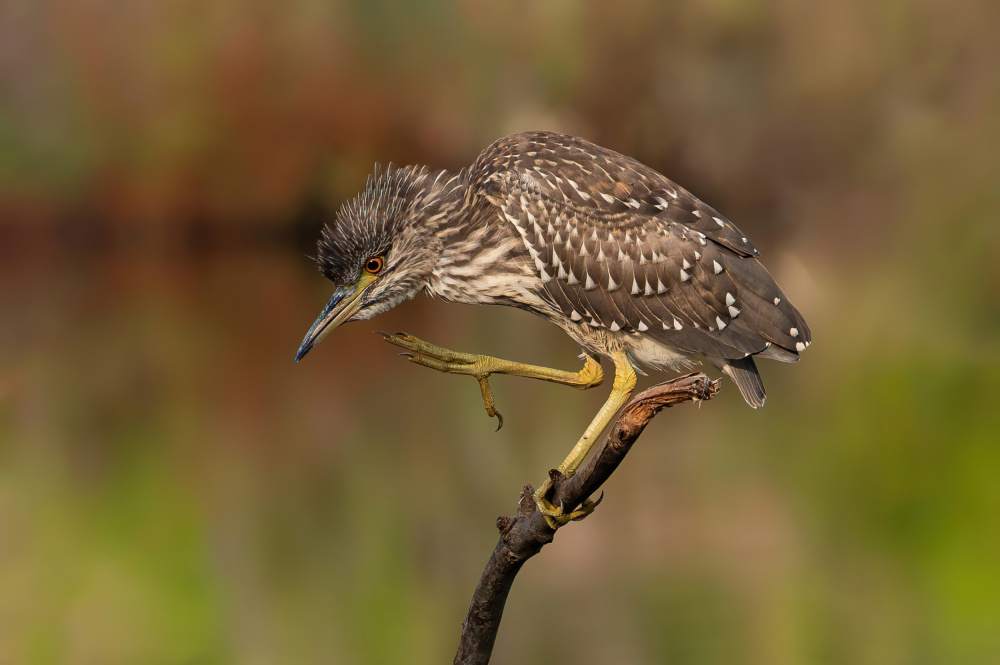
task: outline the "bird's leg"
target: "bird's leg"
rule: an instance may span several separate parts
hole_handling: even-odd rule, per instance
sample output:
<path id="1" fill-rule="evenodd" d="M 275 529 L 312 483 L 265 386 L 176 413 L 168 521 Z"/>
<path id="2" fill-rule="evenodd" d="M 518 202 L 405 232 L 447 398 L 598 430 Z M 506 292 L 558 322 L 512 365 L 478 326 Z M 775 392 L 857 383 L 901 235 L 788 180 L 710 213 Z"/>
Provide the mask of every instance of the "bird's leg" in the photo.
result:
<path id="1" fill-rule="evenodd" d="M 615 366 L 613 389 L 607 400 L 564 461 L 558 466 L 558 471 L 567 478 L 573 475 L 587 456 L 597 438 L 631 396 L 636 384 L 636 374 L 626 355 L 619 351 L 611 356 Z M 597 503 L 587 500 L 576 510 L 566 514 L 561 507 L 554 505 L 546 499 L 553 482 L 550 477 L 535 493 L 535 500 L 549 525 L 554 529 L 564 525 L 569 521 L 581 519 L 591 513 Z"/>
<path id="2" fill-rule="evenodd" d="M 588 354 L 584 367 L 578 372 L 565 371 L 506 360 L 484 355 L 455 352 L 436 346 L 405 333 L 390 334 L 380 333 L 390 343 L 408 350 L 404 355 L 412 362 L 444 372 L 474 376 L 479 383 L 486 411 L 490 417 L 496 416 L 502 426 L 502 417 L 496 408 L 488 381 L 489 374 L 505 374 L 543 380 L 570 386 L 580 389 L 586 389 L 599 385 L 603 380 L 603 371 L 599 362 Z"/>
<path id="3" fill-rule="evenodd" d="M 478 380 L 487 412 L 491 417 L 496 415 L 502 425 L 502 418 L 495 407 L 488 381 L 489 374 L 498 373 L 539 379 L 585 389 L 599 385 L 603 379 L 603 371 L 599 362 L 588 354 L 584 368 L 576 373 L 499 359 L 489 356 L 456 352 L 441 348 L 404 333 L 392 335 L 381 333 L 388 342 L 412 352 L 404 354 L 412 362 L 444 372 L 471 375 Z M 558 469 L 559 473 L 568 478 L 574 475 L 597 439 L 618 411 L 630 398 L 636 384 L 636 374 L 626 355 L 622 351 L 610 355 L 616 367 L 613 389 L 607 400 Z M 553 483 L 550 478 L 535 492 L 535 500 L 549 525 L 555 529 L 573 520 L 582 519 L 592 512 L 597 502 L 587 500 L 577 510 L 567 513 L 546 499 Z"/>

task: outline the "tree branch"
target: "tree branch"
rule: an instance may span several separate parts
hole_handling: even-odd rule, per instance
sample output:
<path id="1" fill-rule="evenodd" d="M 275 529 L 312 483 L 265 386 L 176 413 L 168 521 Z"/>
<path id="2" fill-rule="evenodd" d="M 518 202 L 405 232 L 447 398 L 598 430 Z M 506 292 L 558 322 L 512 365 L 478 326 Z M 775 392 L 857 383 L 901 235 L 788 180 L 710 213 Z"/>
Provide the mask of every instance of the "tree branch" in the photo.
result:
<path id="1" fill-rule="evenodd" d="M 484 665 L 489 662 L 508 594 L 515 578 L 524 562 L 553 540 L 555 532 L 536 508 L 531 484 L 522 488 L 517 515 L 513 517 L 502 515 L 497 518 L 500 539 L 486 567 L 469 607 L 455 661 L 456 665 Z M 634 397 L 624 408 L 609 433 L 574 476 L 566 478 L 556 470 L 550 471 L 552 486 L 547 498 L 568 514 L 601 487 L 619 465 L 651 419 L 663 408 L 686 402 L 711 399 L 719 389 L 718 381 L 712 381 L 703 373 L 694 373 L 654 386 Z"/>

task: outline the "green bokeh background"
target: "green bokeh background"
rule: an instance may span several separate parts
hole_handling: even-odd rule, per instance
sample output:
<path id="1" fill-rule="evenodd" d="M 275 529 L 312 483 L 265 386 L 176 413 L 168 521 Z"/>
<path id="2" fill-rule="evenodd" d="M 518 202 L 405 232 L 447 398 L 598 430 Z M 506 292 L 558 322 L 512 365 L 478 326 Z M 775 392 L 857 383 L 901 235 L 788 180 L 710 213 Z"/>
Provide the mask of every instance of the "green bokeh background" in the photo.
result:
<path id="1" fill-rule="evenodd" d="M 376 320 L 341 328 L 297 366 L 290 357 L 331 290 L 307 258 L 325 213 L 358 190 L 376 160 L 460 168 L 499 135 L 531 128 L 572 132 L 636 157 L 683 184 L 735 221 L 755 241 L 769 269 L 810 322 L 815 342 L 797 365 L 762 364 L 769 404 L 752 412 L 728 385 L 715 401 L 661 413 L 608 485 L 604 504 L 528 564 L 515 584 L 495 653 L 495 663 L 974 665 L 1000 662 L 1000 262 L 1000 4 L 987 0 L 614 2 L 143 0 L 6 0 L 0 4 L 0 664 L 439 663 L 451 660 L 469 597 L 496 539 L 494 517 L 514 510 L 519 490 L 559 461 L 605 397 L 607 386 L 585 393 L 500 376 L 492 383 L 507 424 L 498 434 L 482 411 L 475 382 L 408 366 L 370 330 L 406 330 L 445 346 L 571 368 L 578 350 L 557 329 L 520 312 L 414 300 Z"/>

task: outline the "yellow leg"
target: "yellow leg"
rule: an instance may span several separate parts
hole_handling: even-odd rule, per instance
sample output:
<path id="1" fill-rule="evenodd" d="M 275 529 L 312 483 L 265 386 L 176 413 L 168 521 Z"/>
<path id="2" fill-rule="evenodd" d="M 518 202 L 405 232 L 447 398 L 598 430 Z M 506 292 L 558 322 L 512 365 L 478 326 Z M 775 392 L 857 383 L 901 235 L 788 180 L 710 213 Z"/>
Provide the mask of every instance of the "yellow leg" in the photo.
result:
<path id="1" fill-rule="evenodd" d="M 505 374 L 543 380 L 583 389 L 594 387 L 603 382 L 603 371 L 600 364 L 595 358 L 587 356 L 585 365 L 578 373 L 525 364 L 483 355 L 454 352 L 403 333 L 392 335 L 381 333 L 389 343 L 407 349 L 410 353 L 405 354 L 412 362 L 444 372 L 474 376 L 480 384 L 485 408 L 489 416 L 497 416 L 502 426 L 502 417 L 496 409 L 488 380 L 489 374 Z M 566 478 L 574 475 L 597 439 L 619 410 L 630 398 L 636 384 L 636 374 L 626 355 L 622 351 L 611 354 L 615 367 L 613 389 L 607 400 L 558 469 Z M 574 519 L 582 519 L 593 510 L 594 502 L 587 501 L 577 510 L 567 514 L 559 507 L 553 505 L 544 498 L 552 484 L 550 480 L 535 492 L 535 500 L 550 526 L 557 528 Z"/>
<path id="2" fill-rule="evenodd" d="M 636 384 L 636 374 L 626 355 L 619 351 L 611 356 L 615 366 L 615 376 L 612 391 L 607 400 L 564 461 L 559 465 L 558 469 L 565 477 L 571 477 L 586 458 L 597 439 L 619 410 L 630 398 Z M 551 527 L 555 529 L 571 520 L 581 519 L 591 512 L 595 504 L 588 501 L 578 510 L 567 514 L 559 507 L 553 505 L 545 499 L 552 482 L 548 480 L 535 493 L 536 502 Z"/>
<path id="3" fill-rule="evenodd" d="M 636 373 L 624 353 L 619 353 L 612 356 L 615 366 L 615 374 L 612 391 L 607 400 L 565 460 L 558 467 L 559 471 L 568 477 L 572 476 L 586 457 L 597 438 L 622 406 L 626 403 L 631 396 L 636 384 Z"/>
<path id="4" fill-rule="evenodd" d="M 595 358 L 587 356 L 584 367 L 578 373 L 515 362 L 484 355 L 455 352 L 431 344 L 407 334 L 399 333 L 392 335 L 381 333 L 389 343 L 411 351 L 406 355 L 412 362 L 444 372 L 474 376 L 479 383 L 486 411 L 490 417 L 497 416 L 502 426 L 502 417 L 496 409 L 488 378 L 492 374 L 504 374 L 544 380 L 569 386 L 579 389 L 587 389 L 599 385 L 603 380 L 603 371 L 600 364 Z"/>

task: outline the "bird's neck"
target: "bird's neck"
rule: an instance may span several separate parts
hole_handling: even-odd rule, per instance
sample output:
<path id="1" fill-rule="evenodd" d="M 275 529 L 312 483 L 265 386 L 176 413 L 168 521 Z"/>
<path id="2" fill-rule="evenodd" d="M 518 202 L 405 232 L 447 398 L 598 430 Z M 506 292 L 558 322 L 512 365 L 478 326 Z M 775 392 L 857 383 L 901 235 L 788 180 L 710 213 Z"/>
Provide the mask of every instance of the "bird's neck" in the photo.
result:
<path id="1" fill-rule="evenodd" d="M 421 225 L 435 236 L 443 229 L 448 227 L 451 219 L 462 215 L 462 210 L 466 205 L 465 170 L 456 173 L 443 170 L 432 171 L 422 170 L 413 177 L 407 187 L 407 196 L 412 197 L 413 207 L 420 212 L 416 217 Z"/>
<path id="2" fill-rule="evenodd" d="M 522 307 L 534 305 L 539 278 L 529 268 L 530 259 L 520 239 L 498 217 L 497 209 L 485 199 L 472 196 L 468 188 L 467 174 L 463 171 L 446 180 L 444 175 L 440 180 L 445 184 L 427 199 L 422 216 L 439 244 L 438 256 L 425 289 L 429 293 L 449 301 L 471 304 L 502 304 Z"/>

